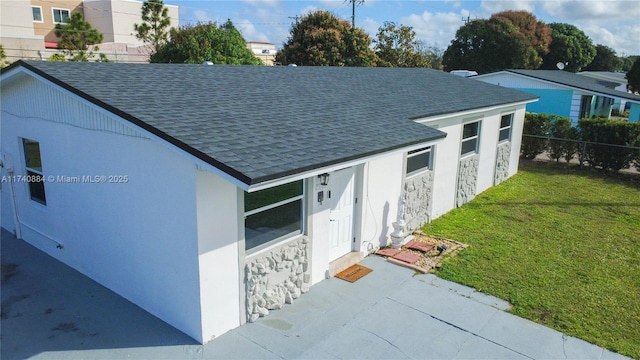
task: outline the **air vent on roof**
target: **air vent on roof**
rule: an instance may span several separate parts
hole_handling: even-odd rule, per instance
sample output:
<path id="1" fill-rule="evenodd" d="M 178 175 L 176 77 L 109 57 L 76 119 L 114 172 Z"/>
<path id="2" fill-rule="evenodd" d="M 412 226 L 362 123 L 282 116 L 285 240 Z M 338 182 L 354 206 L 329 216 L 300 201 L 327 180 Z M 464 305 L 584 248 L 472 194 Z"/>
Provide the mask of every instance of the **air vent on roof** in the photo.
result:
<path id="1" fill-rule="evenodd" d="M 201 64 L 204 65 L 214 65 L 213 62 L 209 61 L 205 61 Z"/>

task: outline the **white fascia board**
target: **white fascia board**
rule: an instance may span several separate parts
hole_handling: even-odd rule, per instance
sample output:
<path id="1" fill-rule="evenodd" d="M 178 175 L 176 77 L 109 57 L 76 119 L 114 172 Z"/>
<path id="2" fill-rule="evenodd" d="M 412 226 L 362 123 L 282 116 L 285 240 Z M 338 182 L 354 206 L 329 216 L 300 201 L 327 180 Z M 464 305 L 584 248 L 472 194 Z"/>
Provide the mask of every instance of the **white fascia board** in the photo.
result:
<path id="1" fill-rule="evenodd" d="M 28 75 L 40 81 L 47 86 L 52 86 L 82 103 L 113 120 L 131 129 L 140 133 L 144 136 L 152 140 L 157 142 L 166 148 L 183 156 L 194 163 L 197 169 L 208 171 L 228 181 L 236 186 L 246 190 L 248 185 L 244 183 L 212 165 L 202 160 L 190 153 L 170 143 L 166 140 L 109 111 L 78 95 L 23 67 L 19 67 L 2 75 L 0 84 L 4 85 L 5 81 L 10 81 L 15 78 L 19 74 Z"/>
<path id="2" fill-rule="evenodd" d="M 253 192 L 273 187 L 295 181 L 319 175 L 320 174 L 327 173 L 350 167 L 356 166 L 380 158 L 388 156 L 393 154 L 402 153 L 422 148 L 435 145 L 444 140 L 445 137 L 422 143 L 404 147 L 381 153 L 336 164 L 311 170 L 305 172 L 252 185 L 247 188 L 242 189 L 248 192 Z"/>
<path id="3" fill-rule="evenodd" d="M 495 111 L 493 110 L 504 112 L 512 110 L 516 110 L 519 106 L 526 106 L 526 104 L 536 102 L 539 100 L 537 99 L 534 99 L 525 101 L 506 104 L 487 107 L 452 113 L 443 114 L 430 117 L 415 119 L 413 120 L 419 123 L 428 125 L 429 122 L 454 118 L 459 117 L 475 117 L 479 115 L 483 114 L 489 111 Z"/>
<path id="4" fill-rule="evenodd" d="M 28 74 L 36 76 L 31 72 L 20 66 L 5 72 L 0 76 L 0 87 L 3 87 L 18 79 L 19 79 Z"/>

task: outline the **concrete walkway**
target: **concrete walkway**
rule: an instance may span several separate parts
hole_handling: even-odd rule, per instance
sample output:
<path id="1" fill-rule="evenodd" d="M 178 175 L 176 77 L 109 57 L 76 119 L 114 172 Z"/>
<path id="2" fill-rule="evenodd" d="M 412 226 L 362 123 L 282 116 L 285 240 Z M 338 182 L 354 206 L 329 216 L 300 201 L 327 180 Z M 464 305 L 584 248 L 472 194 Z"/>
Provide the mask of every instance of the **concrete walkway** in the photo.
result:
<path id="1" fill-rule="evenodd" d="M 225 334 L 204 346 L 91 280 L 2 230 L 1 249 L 2 271 L 2 291 L 1 356 L 2 360 L 31 358 L 36 359 L 276 359 L 372 359 L 625 359 L 625 357 L 505 312 L 510 304 L 431 275 L 415 275 L 411 270 L 391 264 L 378 257 L 368 257 L 361 263 L 375 270 L 354 284 L 334 278 L 320 283 L 293 303 L 252 324 L 248 324 Z"/>

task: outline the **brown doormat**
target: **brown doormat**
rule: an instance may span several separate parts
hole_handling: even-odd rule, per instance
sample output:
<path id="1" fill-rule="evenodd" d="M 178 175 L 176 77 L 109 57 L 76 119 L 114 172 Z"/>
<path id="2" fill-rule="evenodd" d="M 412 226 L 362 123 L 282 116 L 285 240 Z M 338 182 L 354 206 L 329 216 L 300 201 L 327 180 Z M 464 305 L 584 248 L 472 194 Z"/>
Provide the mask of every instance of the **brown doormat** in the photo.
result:
<path id="1" fill-rule="evenodd" d="M 355 264 L 339 273 L 335 275 L 336 277 L 352 283 L 358 280 L 369 273 L 374 270 L 358 264 Z"/>

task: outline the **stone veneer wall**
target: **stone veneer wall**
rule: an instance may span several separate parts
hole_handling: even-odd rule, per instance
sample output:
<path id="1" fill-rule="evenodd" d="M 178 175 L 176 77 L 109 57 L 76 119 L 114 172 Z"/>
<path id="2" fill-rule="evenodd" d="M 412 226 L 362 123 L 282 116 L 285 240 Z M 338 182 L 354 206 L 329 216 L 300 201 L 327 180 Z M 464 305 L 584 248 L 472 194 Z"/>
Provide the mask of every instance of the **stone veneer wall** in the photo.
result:
<path id="1" fill-rule="evenodd" d="M 495 172 L 494 179 L 494 185 L 499 184 L 509 177 L 509 163 L 511 147 L 511 142 L 508 141 L 498 145 L 497 150 L 497 155 Z"/>
<path id="2" fill-rule="evenodd" d="M 409 233 L 419 228 L 424 224 L 430 222 L 429 214 L 432 202 L 434 175 L 433 171 L 430 170 L 405 180 L 404 186 L 406 201 L 404 218 L 406 225 L 406 229 Z"/>
<path id="3" fill-rule="evenodd" d="M 270 310 L 279 309 L 283 307 L 285 303 L 290 303 L 309 290 L 311 277 L 310 272 L 310 264 L 309 241 L 305 236 L 247 260 L 246 269 L 246 279 L 247 321 L 254 322 L 260 317 L 268 315 Z"/>
<path id="4" fill-rule="evenodd" d="M 460 160 L 459 164 L 456 206 L 460 206 L 472 200 L 475 196 L 479 163 L 479 155 L 477 154 Z"/>

